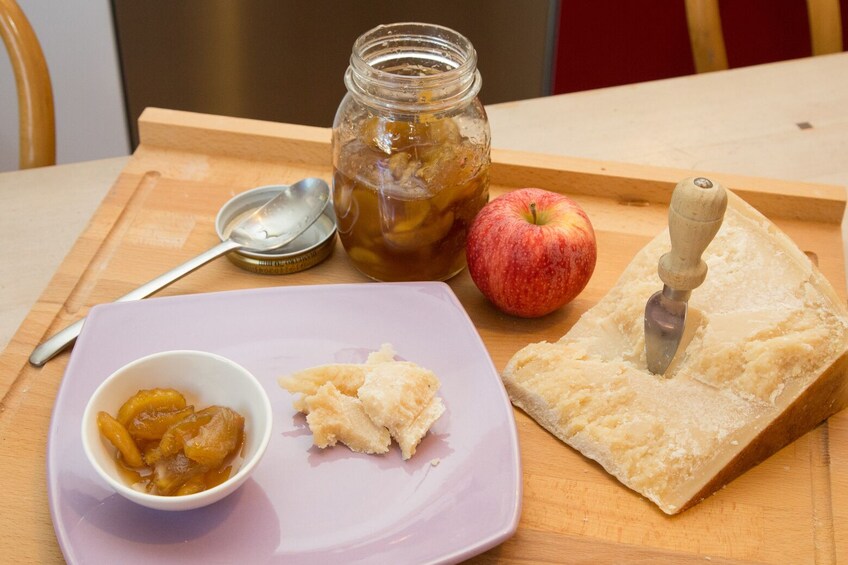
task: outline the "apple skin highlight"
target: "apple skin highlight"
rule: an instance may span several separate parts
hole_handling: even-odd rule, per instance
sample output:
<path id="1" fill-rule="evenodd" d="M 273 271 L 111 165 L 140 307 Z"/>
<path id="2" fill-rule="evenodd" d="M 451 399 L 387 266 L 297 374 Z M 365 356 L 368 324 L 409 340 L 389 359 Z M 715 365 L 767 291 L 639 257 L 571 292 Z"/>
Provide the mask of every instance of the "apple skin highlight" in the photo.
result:
<path id="1" fill-rule="evenodd" d="M 593 273 L 597 256 L 597 247 L 593 227 L 586 213 L 577 203 L 567 196 L 538 188 L 524 188 L 507 193 L 491 201 L 476 217 L 469 231 L 466 250 L 469 274 L 483 295 L 502 311 L 511 315 L 528 318 L 544 316 L 560 308 L 575 298 L 585 287 Z"/>

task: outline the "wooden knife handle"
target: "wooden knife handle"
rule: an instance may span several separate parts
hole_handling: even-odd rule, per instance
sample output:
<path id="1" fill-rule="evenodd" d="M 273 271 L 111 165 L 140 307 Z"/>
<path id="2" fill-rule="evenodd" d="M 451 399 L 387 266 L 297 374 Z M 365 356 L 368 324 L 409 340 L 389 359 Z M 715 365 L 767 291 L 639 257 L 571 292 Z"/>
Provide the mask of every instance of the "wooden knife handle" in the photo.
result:
<path id="1" fill-rule="evenodd" d="M 658 272 L 663 283 L 674 290 L 691 291 L 702 284 L 707 274 L 707 265 L 701 258 L 704 251 L 715 236 L 722 223 L 727 204 L 727 196 L 724 188 L 718 182 L 702 177 L 693 177 L 681 181 L 674 189 L 669 208 L 669 228 L 672 250 L 660 258 Z"/>

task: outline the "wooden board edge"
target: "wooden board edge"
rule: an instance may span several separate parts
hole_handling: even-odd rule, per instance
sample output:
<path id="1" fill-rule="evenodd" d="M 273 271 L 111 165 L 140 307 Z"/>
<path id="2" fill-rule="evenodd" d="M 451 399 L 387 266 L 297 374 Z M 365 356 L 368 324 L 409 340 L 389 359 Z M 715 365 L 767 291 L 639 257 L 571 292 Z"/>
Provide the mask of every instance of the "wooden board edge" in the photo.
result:
<path id="1" fill-rule="evenodd" d="M 716 172 L 699 171 L 523 152 L 511 150 L 492 149 L 491 183 L 511 187 L 534 186 L 560 192 L 614 198 L 623 203 L 640 204 L 658 203 L 667 205 L 676 182 L 691 176 L 703 176 L 719 181 L 769 218 L 784 218 L 837 224 L 841 223 L 846 207 L 846 188 L 841 186 L 780 180 Z"/>
<path id="2" fill-rule="evenodd" d="M 155 147 L 160 149 L 202 153 L 249 160 L 290 162 L 317 165 L 329 165 L 331 161 L 331 129 L 308 126 L 156 108 L 145 108 L 139 119 L 139 132 L 140 146 Z"/>
<path id="3" fill-rule="evenodd" d="M 4 349 L 0 353 L 0 368 L 3 372 L 3 377 L 0 381 L 0 427 L 5 417 L 15 413 L 10 408 L 16 405 L 19 391 L 28 391 L 30 379 L 61 379 L 69 354 L 65 351 L 42 367 L 34 367 L 29 362 L 29 356 L 35 346 L 87 313 L 87 308 L 69 315 L 66 311 L 68 303 L 103 245 L 102 230 L 110 231 L 119 219 L 127 203 L 135 193 L 144 178 L 122 172 L 115 181 L 65 257 L 61 261 L 44 289 Z"/>
<path id="4" fill-rule="evenodd" d="M 654 203 L 667 204 L 675 184 L 686 177 L 700 175 L 717 180 L 767 216 L 839 224 L 846 210 L 846 189 L 840 186 L 780 180 L 705 171 L 698 171 L 542 154 L 494 148 L 492 154 L 491 183 L 510 187 L 535 186 L 561 192 L 614 198 L 625 203 Z M 221 155 L 249 160 L 292 162 L 323 166 L 331 165 L 331 129 L 157 108 L 144 109 L 139 121 L 140 145 L 165 149 Z"/>

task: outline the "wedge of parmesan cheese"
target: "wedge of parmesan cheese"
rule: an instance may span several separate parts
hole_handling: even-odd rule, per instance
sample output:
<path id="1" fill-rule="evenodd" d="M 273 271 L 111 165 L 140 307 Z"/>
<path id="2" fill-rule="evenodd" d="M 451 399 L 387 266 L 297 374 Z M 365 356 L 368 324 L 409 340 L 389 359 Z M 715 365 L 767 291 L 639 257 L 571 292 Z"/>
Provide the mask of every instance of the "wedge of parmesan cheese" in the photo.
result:
<path id="1" fill-rule="evenodd" d="M 365 364 L 331 364 L 313 367 L 279 379 L 280 387 L 298 395 L 293 402 L 295 409 L 305 414 L 316 446 L 324 448 L 341 442 L 354 451 L 365 453 L 386 453 L 393 438 L 401 448 L 403 459 L 412 458 L 420 442 L 445 409 L 441 399 L 436 394 L 441 384 L 436 375 L 414 363 L 395 360 L 395 353 L 390 344 L 384 344 L 379 350 L 370 354 Z"/>
<path id="2" fill-rule="evenodd" d="M 723 226 L 703 257 L 709 269 L 705 283 L 692 293 L 686 335 L 676 358 L 664 376 L 652 375 L 646 368 L 643 319 L 646 300 L 663 285 L 657 274 L 657 259 L 670 248 L 667 229 L 640 251 L 607 295 L 591 309 L 558 342 L 530 344 L 515 354 L 501 375 L 513 403 L 562 440 L 601 465 L 624 484 L 646 497 L 670 515 L 692 506 L 848 404 L 848 312 L 828 281 L 787 236 L 735 195 L 731 194 Z"/>

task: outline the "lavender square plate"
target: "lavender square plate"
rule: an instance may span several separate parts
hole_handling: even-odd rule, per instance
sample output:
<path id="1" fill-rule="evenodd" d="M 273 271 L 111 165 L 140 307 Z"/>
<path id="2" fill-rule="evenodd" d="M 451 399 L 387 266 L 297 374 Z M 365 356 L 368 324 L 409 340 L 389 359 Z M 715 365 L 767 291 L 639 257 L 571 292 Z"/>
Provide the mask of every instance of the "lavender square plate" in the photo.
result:
<path id="1" fill-rule="evenodd" d="M 65 558 L 72 563 L 449 563 L 464 560 L 503 542 L 515 532 L 520 511 L 521 477 L 518 443 L 511 405 L 480 337 L 455 295 L 445 283 L 362 284 L 286 287 L 171 297 L 93 307 L 72 355 L 57 396 L 50 427 L 47 456 L 48 492 L 54 527 Z M 193 511 L 167 513 L 137 506 L 114 493 L 98 477 L 83 455 L 79 430 L 85 403 L 100 382 L 121 365 L 150 353 L 173 349 L 198 349 L 225 355 L 253 372 L 268 392 L 274 411 L 274 429 L 268 451 L 251 478 L 239 491 L 214 505 Z M 385 342 L 392 343 L 399 356 L 431 369 L 440 377 L 446 411 L 423 440 L 413 458 L 404 462 L 396 445 L 384 456 L 356 454 L 341 445 L 323 450 L 314 447 L 305 420 L 292 409 L 292 396 L 277 385 L 277 377 L 306 367 L 333 362 L 359 362 Z"/>

